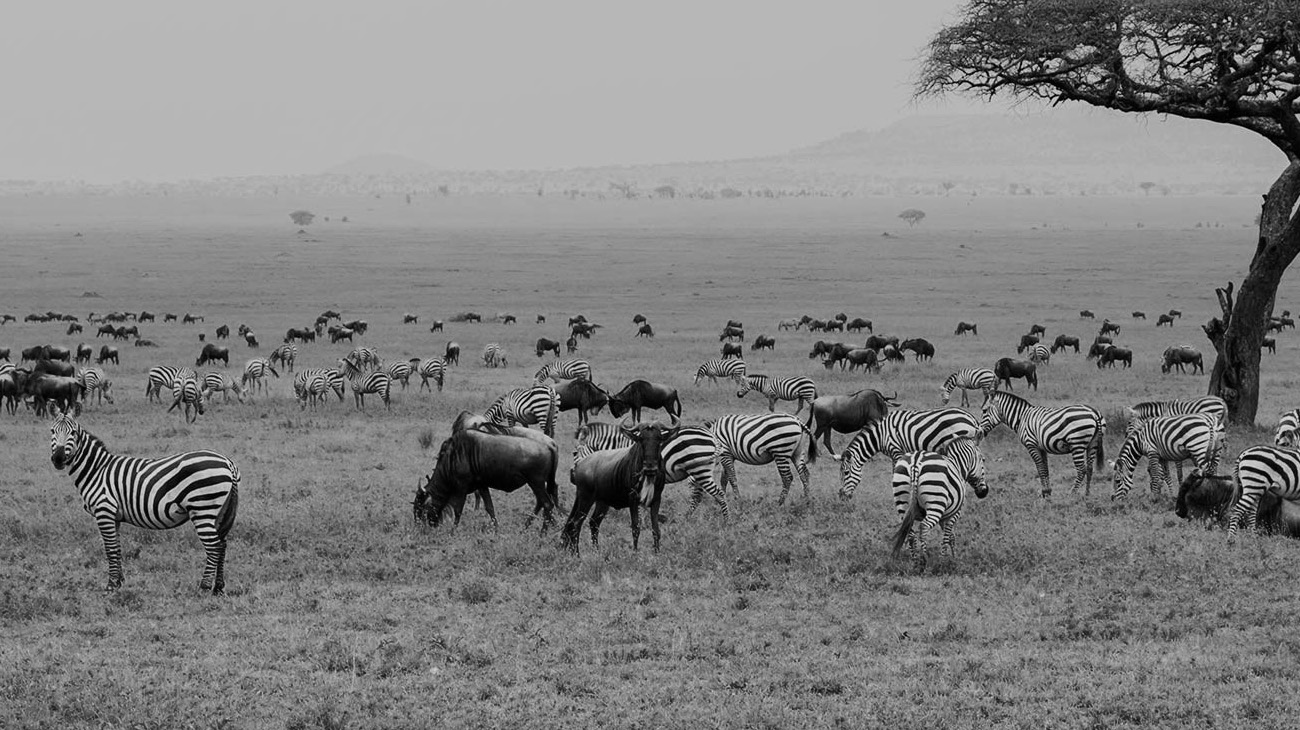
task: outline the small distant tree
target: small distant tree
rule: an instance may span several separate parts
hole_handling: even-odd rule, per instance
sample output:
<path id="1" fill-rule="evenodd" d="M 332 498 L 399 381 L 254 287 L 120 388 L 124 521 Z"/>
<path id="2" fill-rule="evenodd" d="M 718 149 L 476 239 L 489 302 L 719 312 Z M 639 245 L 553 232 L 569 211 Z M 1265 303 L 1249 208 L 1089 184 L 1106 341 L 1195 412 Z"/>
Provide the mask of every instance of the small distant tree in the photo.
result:
<path id="1" fill-rule="evenodd" d="M 956 184 L 951 181 L 945 181 L 940 184 L 940 186 L 944 191 L 946 197 L 950 192 L 954 188 Z"/>
<path id="2" fill-rule="evenodd" d="M 305 226 L 310 225 L 315 218 L 314 214 L 306 210 L 295 210 L 289 214 L 294 225 Z"/>
<path id="3" fill-rule="evenodd" d="M 734 188 L 728 187 L 722 189 L 719 193 L 720 196 L 725 199 L 731 199 L 738 198 L 743 196 L 743 192 Z"/>
<path id="4" fill-rule="evenodd" d="M 923 211 L 916 209 L 906 209 L 897 216 L 909 222 L 909 227 L 914 226 L 927 216 Z"/>
<path id="5" fill-rule="evenodd" d="M 657 187 L 654 191 L 655 195 L 661 198 L 675 198 L 676 194 L 675 188 L 671 185 L 664 185 Z"/>
<path id="6" fill-rule="evenodd" d="M 1145 181 L 1139 184 L 1139 187 L 1143 190 L 1145 195 L 1149 196 L 1151 190 L 1155 187 L 1155 182 Z"/>

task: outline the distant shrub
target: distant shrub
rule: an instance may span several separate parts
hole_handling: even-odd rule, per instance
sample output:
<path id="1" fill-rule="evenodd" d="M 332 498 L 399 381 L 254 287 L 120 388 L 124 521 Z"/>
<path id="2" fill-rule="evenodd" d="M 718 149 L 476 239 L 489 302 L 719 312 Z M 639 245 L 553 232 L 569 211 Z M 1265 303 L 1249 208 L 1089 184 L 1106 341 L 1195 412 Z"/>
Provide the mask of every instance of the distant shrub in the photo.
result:
<path id="1" fill-rule="evenodd" d="M 906 209 L 897 216 L 907 221 L 910 227 L 915 225 L 927 216 L 923 211 L 916 209 Z"/>
<path id="2" fill-rule="evenodd" d="M 315 217 L 314 213 L 304 210 L 297 210 L 290 213 L 291 219 L 295 225 L 306 226 L 311 224 Z"/>

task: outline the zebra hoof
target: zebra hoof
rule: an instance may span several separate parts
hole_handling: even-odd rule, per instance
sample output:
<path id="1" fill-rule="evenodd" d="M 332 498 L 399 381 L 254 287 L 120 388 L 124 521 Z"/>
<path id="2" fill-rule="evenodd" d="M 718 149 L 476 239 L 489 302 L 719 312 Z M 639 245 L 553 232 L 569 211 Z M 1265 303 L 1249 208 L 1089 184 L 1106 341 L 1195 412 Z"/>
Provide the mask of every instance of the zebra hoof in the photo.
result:
<path id="1" fill-rule="evenodd" d="M 1040 495 L 1042 499 L 1046 500 L 1050 498 L 1052 494 L 1052 490 L 1048 489 L 1049 490 L 1043 490 Z"/>

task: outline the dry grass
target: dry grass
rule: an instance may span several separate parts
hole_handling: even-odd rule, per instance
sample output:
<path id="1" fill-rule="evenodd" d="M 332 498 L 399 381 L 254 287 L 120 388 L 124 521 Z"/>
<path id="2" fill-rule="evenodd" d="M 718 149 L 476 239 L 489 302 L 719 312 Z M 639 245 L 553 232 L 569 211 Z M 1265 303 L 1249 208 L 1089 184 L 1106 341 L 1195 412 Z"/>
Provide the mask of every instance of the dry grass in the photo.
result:
<path id="1" fill-rule="evenodd" d="M 188 527 L 160 534 L 125 528 L 126 587 L 104 598 L 104 555 L 69 480 L 48 465 L 48 429 L 31 414 L 0 418 L 0 468 L 8 495 L 0 512 L 0 726 L 42 727 L 793 726 L 1078 727 L 1282 727 L 1300 708 L 1287 682 L 1300 644 L 1288 637 L 1297 545 L 1279 539 L 1238 539 L 1175 519 L 1169 494 L 1153 504 L 1139 479 L 1129 503 L 1111 504 L 1106 473 L 1088 497 L 1070 493 L 1068 460 L 1052 459 L 1055 499 L 1042 502 L 1025 452 L 1005 431 L 988 440 L 990 498 L 971 502 L 958 528 L 958 557 L 917 576 L 886 553 L 895 522 L 884 464 L 874 464 L 853 503 L 835 500 L 836 463 L 814 464 L 814 501 L 778 507 L 775 469 L 741 466 L 742 496 L 728 522 L 706 504 L 688 520 L 681 486 L 669 488 L 663 553 L 632 552 L 626 514 L 606 520 L 601 548 L 575 557 L 555 547 L 559 535 L 520 530 L 530 496 L 499 497 L 500 532 L 471 509 L 457 531 L 413 527 L 409 499 L 459 409 L 481 410 L 499 393 L 532 377 L 534 339 L 557 336 L 576 312 L 608 326 L 581 348 L 606 386 L 642 377 L 679 386 L 688 421 L 763 407 L 723 386 L 689 385 L 696 364 L 717 354 L 717 329 L 729 317 L 777 338 L 776 352 L 752 358 L 751 370 L 813 376 L 824 394 L 875 386 L 911 406 L 938 405 L 937 386 L 950 370 L 1007 355 L 1031 322 L 1089 339 L 1097 324 L 1076 319 L 1084 307 L 1122 323 L 1135 368 L 1100 373 L 1080 356 L 1054 357 L 1035 402 L 1087 401 L 1111 415 L 1134 401 L 1203 392 L 1204 377 L 1159 375 L 1158 353 L 1177 341 L 1209 350 L 1197 324 L 1214 313 L 1213 287 L 1241 277 L 1255 199 L 958 199 L 592 203 L 546 200 L 281 200 L 2 199 L 9 311 L 145 309 L 206 314 L 203 326 L 144 325 L 159 350 L 122 347 L 115 406 L 88 407 L 82 422 L 119 451 L 147 456 L 206 446 L 232 456 L 245 475 L 239 521 L 232 535 L 226 599 L 197 595 L 203 554 Z M 298 410 L 284 375 L 255 404 L 217 404 L 193 426 L 143 400 L 144 373 L 152 364 L 193 362 L 198 332 L 247 322 L 267 349 L 328 306 L 372 323 L 364 339 L 388 360 L 436 355 L 453 338 L 465 353 L 442 393 L 395 392 L 392 412 L 333 401 L 316 412 Z M 841 312 L 874 319 L 878 331 L 929 338 L 939 348 L 934 363 L 887 368 L 879 377 L 827 372 L 806 356 L 813 336 L 775 331 L 778 318 Z M 1266 361 L 1264 418 L 1290 405 L 1298 343 L 1290 332 Z M 400 325 L 404 310 L 430 320 L 465 311 L 516 313 L 520 325 Z M 55 325 L 5 325 L 0 345 L 73 344 Z M 281 221 L 296 206 L 352 223 L 316 223 L 301 237 Z M 474 361 L 487 341 L 506 345 L 512 367 L 487 371 Z M 299 367 L 329 364 L 346 346 L 304 346 Z M 927 210 L 923 225 L 903 231 L 894 216 L 906 206 Z M 1153 314 L 1174 307 L 1186 313 L 1172 331 L 1155 329 Z M 1233 452 L 1268 438 L 1263 429 L 1232 433 Z M 655 340 L 633 339 L 636 312 L 654 323 Z M 951 336 L 956 320 L 979 322 L 980 338 Z M 232 374 L 254 354 L 233 343 Z M 564 416 L 560 448 L 570 450 L 574 417 Z M 1192 229 L 1202 220 L 1223 220 L 1223 229 Z M 1298 300 L 1288 283 L 1278 301 Z"/>

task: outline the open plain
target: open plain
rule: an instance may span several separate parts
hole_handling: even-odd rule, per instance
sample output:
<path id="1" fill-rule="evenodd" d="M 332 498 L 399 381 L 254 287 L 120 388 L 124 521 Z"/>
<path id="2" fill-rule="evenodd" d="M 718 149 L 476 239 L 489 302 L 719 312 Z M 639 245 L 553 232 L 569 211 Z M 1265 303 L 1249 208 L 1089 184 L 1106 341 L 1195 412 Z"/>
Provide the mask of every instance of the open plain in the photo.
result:
<path id="1" fill-rule="evenodd" d="M 532 503 L 526 490 L 496 497 L 500 530 L 471 507 L 458 528 L 413 525 L 410 499 L 460 410 L 483 411 L 499 393 L 532 381 L 537 337 L 566 338 L 568 317 L 581 313 L 604 327 L 579 345 L 599 384 L 612 388 L 641 377 L 680 388 L 686 422 L 766 408 L 762 398 L 737 399 L 733 385 L 691 384 L 698 363 L 718 356 L 718 331 L 729 318 L 744 321 L 749 372 L 813 377 L 822 395 L 875 387 L 909 407 L 937 407 L 942 379 L 959 367 L 993 365 L 1034 322 L 1089 342 L 1104 317 L 1120 323 L 1133 368 L 1100 371 L 1081 354 L 1058 355 L 1042 371 L 1036 404 L 1091 403 L 1110 419 L 1107 458 L 1119 448 L 1124 408 L 1137 401 L 1204 394 L 1206 376 L 1159 373 L 1160 352 L 1182 342 L 1214 355 L 1199 325 L 1218 312 L 1213 288 L 1241 278 L 1254 246 L 1257 197 L 972 197 L 601 201 L 522 197 L 289 199 L 57 197 L 0 198 L 3 291 L 0 307 L 20 320 L 0 327 L 0 346 L 99 344 L 93 330 L 66 337 L 64 325 L 22 323 L 27 312 L 155 311 L 159 322 L 140 326 L 157 349 L 120 342 L 121 366 L 109 366 L 117 403 L 87 406 L 79 421 L 118 452 L 147 457 L 206 447 L 231 456 L 243 473 L 238 521 L 231 535 L 226 597 L 197 593 L 203 554 L 189 526 L 162 533 L 124 527 L 125 587 L 105 596 L 102 544 L 68 477 L 51 467 L 48 423 L 26 411 L 0 416 L 0 727 L 888 727 L 1288 727 L 1300 710 L 1292 679 L 1300 648 L 1292 623 L 1300 546 L 1279 537 L 1239 537 L 1173 516 L 1171 494 L 1151 500 L 1142 468 L 1127 502 L 1111 503 L 1109 468 L 1096 476 L 1091 494 L 1071 493 L 1068 457 L 1051 457 L 1054 498 L 1041 500 L 1029 456 L 1005 428 L 984 441 L 991 496 L 969 503 L 959 525 L 956 560 L 934 559 L 923 575 L 888 554 L 896 524 L 885 461 L 878 458 L 852 502 L 838 500 L 838 464 L 824 457 L 812 465 L 812 497 L 778 506 L 775 468 L 739 466 L 741 492 L 727 521 L 707 500 L 688 517 L 683 484 L 667 487 L 663 551 L 633 551 L 625 512 L 606 519 L 599 550 L 585 543 L 580 558 L 557 548 L 558 534 L 520 530 Z M 194 425 L 144 399 L 145 371 L 157 364 L 190 365 L 218 325 L 248 324 L 260 337 L 260 351 L 232 339 L 229 375 L 329 307 L 371 325 L 354 344 L 375 347 L 386 361 L 439 356 L 450 339 L 464 348 L 441 393 L 395 390 L 391 409 L 332 399 L 317 411 L 299 409 L 286 372 L 251 403 L 215 401 Z M 877 332 L 930 339 L 938 350 L 933 362 L 887 365 L 879 375 L 824 370 L 807 352 L 819 335 L 776 330 L 779 319 L 840 313 L 872 319 Z M 1278 411 L 1295 407 L 1300 336 L 1288 329 L 1264 360 L 1259 429 L 1231 430 L 1226 465 L 1245 446 L 1264 442 Z M 320 341 L 300 347 L 298 367 L 331 365 L 351 348 Z M 510 367 L 488 370 L 476 358 L 489 341 L 505 346 Z M 468 309 L 486 315 L 483 324 L 427 325 Z M 572 452 L 575 417 L 561 415 L 561 453 Z M 161 312 L 203 314 L 201 324 L 162 323 Z M 776 337 L 773 353 L 749 354 L 754 334 Z M 1156 328 L 1155 316 L 1174 307 L 1185 314 L 1172 328 Z M 637 312 L 653 323 L 655 339 L 633 338 Z M 318 215 L 302 232 L 287 217 L 297 207 Z M 1300 302 L 1293 279 L 1280 291 L 1278 310 Z M 979 323 L 979 337 L 952 335 L 958 320 Z M 927 217 L 911 229 L 897 213 L 920 207 Z M 489 321 L 498 311 L 516 314 L 517 326 Z M 561 505 L 573 501 L 561 468 Z"/>

